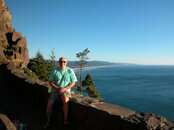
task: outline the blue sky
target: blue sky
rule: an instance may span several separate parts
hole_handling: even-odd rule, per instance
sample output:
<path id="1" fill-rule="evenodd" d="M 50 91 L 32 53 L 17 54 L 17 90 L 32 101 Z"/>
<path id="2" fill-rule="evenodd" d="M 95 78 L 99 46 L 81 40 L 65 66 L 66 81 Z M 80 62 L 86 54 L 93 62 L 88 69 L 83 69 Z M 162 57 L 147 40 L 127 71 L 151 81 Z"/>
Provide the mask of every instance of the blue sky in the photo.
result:
<path id="1" fill-rule="evenodd" d="M 142 64 L 151 64 L 174 65 L 174 0 L 5 0 L 5 2 L 11 12 L 13 20 L 13 26 L 18 32 L 22 32 L 23 36 L 26 35 L 30 58 L 34 57 L 37 51 L 40 50 L 45 58 L 49 58 L 49 55 L 53 49 L 57 58 L 64 56 L 71 60 L 77 60 L 76 53 L 80 52 L 87 48 L 91 51 L 88 56 L 89 56 L 90 60 L 97 60 L 118 62 Z"/>

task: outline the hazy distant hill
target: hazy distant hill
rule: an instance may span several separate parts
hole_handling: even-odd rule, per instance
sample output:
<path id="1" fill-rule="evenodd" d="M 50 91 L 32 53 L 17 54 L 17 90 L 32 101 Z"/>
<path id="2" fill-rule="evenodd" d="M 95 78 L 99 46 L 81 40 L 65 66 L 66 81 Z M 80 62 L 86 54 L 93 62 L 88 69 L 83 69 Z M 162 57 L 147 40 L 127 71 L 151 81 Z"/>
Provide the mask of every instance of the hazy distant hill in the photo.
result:
<path id="1" fill-rule="evenodd" d="M 87 64 L 84 65 L 84 67 L 97 66 L 105 66 L 118 65 L 133 65 L 135 64 L 125 63 L 121 63 L 111 62 L 103 61 L 99 61 L 93 60 L 95 61 L 88 61 Z M 78 67 L 75 63 L 75 61 L 68 61 L 68 66 L 70 67 L 74 67 L 72 68 L 77 67 Z"/>

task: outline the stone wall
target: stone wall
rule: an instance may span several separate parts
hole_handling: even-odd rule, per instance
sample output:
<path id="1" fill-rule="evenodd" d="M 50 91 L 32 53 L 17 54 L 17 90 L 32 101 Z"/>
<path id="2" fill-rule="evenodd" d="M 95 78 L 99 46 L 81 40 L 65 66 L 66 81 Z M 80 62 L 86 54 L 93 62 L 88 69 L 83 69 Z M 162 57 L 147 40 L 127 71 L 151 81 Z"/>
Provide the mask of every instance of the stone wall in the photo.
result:
<path id="1" fill-rule="evenodd" d="M 26 123 L 31 126 L 31 130 L 33 127 L 37 129 L 43 122 L 45 118 L 45 108 L 47 101 L 48 96 L 48 92 L 47 83 L 38 80 L 28 76 L 22 72 L 16 69 L 15 68 L 13 64 L 2 64 L 4 65 L 0 65 L 0 113 L 7 115 L 10 120 L 13 121 L 18 121 L 22 123 Z"/>
<path id="2" fill-rule="evenodd" d="M 135 113 L 135 111 L 119 106 L 106 103 L 93 98 L 74 95 L 69 104 L 70 105 L 69 114 L 69 119 L 71 123 L 70 128 L 66 128 L 62 125 L 63 121 L 63 113 L 61 103 L 59 102 L 56 103 L 53 109 L 53 113 L 52 118 L 53 124 L 51 130 L 57 129 L 59 126 L 59 129 L 78 130 L 139 130 L 174 130 L 174 122 L 166 119 L 158 115 L 154 115 L 149 113 Z M 18 70 L 11 64 L 4 64 L 0 66 L 0 112 L 8 116 L 11 121 L 18 121 L 21 123 L 25 123 L 30 130 L 42 130 L 43 125 L 46 118 L 45 108 L 47 103 L 48 95 L 49 97 L 48 90 L 48 84 L 35 79 L 28 76 Z"/>
<path id="3" fill-rule="evenodd" d="M 148 113 L 135 113 L 135 111 L 130 110 L 126 108 L 115 105 L 109 104 L 104 102 L 100 102 L 95 99 L 94 99 L 87 97 L 82 97 L 76 96 L 71 100 L 70 105 L 70 117 L 71 121 L 77 130 L 174 130 L 174 121 L 170 121 L 161 116 Z"/>

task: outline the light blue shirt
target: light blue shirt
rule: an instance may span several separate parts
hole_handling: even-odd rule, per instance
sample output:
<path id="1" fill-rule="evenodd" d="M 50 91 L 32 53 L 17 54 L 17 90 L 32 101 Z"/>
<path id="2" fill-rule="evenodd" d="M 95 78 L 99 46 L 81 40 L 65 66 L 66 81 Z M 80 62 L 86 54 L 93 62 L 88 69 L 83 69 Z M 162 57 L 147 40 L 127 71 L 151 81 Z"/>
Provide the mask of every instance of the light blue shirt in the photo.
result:
<path id="1" fill-rule="evenodd" d="M 69 85 L 69 84 L 73 82 L 77 82 L 77 80 L 76 76 L 74 72 L 71 68 L 67 67 L 66 68 L 65 70 L 61 70 L 61 69 L 57 67 L 58 68 L 53 69 L 51 72 L 51 74 L 49 80 L 50 81 L 54 83 L 58 86 L 61 87 L 65 87 Z M 51 91 L 53 92 L 58 91 L 54 88 L 53 87 Z M 66 90 L 69 91 L 70 91 L 70 89 Z"/>

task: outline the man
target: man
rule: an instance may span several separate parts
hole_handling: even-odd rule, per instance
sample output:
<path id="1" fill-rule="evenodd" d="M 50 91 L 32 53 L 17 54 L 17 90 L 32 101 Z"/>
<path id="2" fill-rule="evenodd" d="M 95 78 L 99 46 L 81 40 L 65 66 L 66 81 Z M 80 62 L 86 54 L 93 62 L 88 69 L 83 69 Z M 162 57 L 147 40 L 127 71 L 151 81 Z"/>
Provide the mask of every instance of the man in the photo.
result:
<path id="1" fill-rule="evenodd" d="M 70 96 L 70 91 L 73 86 L 74 88 L 75 83 L 77 80 L 76 76 L 74 72 L 71 68 L 67 67 L 67 58 L 63 57 L 62 56 L 59 60 L 59 67 L 56 68 L 52 70 L 49 81 L 49 83 L 52 88 L 50 97 L 48 101 L 47 108 L 47 121 L 48 121 L 45 127 L 48 127 L 50 125 L 50 121 L 51 117 L 52 107 L 55 101 L 59 99 L 58 98 L 59 96 L 63 104 L 64 118 L 64 124 L 69 124 L 68 120 L 67 122 L 68 112 L 68 103 Z"/>

